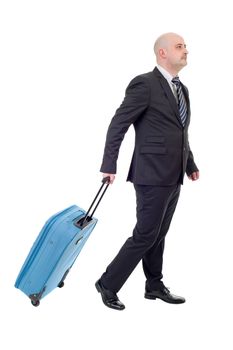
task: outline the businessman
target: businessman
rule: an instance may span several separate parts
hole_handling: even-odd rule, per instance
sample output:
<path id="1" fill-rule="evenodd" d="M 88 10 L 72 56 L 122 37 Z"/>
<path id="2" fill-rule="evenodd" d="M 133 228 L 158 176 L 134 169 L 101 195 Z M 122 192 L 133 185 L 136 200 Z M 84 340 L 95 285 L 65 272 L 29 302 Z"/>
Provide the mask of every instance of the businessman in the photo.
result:
<path id="1" fill-rule="evenodd" d="M 112 184 L 117 170 L 117 160 L 120 147 L 129 126 L 133 124 L 135 131 L 135 146 L 127 180 L 133 183 L 136 192 L 137 210 L 137 221 L 131 237 L 126 240 L 119 252 L 107 268 L 95 285 L 102 298 L 104 304 L 113 309 L 122 310 L 126 307 L 119 299 L 117 294 L 141 259 L 146 280 L 145 287 L 145 298 L 153 300 L 160 299 L 167 303 L 180 304 L 185 302 L 185 298 L 172 294 L 164 284 L 162 270 L 165 238 L 169 228 L 178 200 L 185 172 L 190 180 L 194 181 L 199 178 L 199 171 L 195 163 L 188 139 L 188 129 L 190 121 L 190 102 L 187 88 L 179 81 L 178 72 L 187 65 L 187 58 L 188 52 L 183 37 L 174 33 L 165 33 L 156 40 L 154 47 L 157 64 L 153 71 L 136 77 L 128 85 L 123 102 L 117 110 L 108 128 L 101 170 L 104 177 L 109 176 Z"/>

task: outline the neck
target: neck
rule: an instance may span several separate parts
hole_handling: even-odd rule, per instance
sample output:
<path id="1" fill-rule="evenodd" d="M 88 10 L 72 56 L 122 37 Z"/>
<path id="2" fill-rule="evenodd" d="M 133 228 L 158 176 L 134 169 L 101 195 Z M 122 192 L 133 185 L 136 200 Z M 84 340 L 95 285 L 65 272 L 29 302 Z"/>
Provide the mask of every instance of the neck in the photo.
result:
<path id="1" fill-rule="evenodd" d="M 177 76 L 180 70 L 181 69 L 176 68 L 178 67 L 173 67 L 168 64 L 167 64 L 164 62 L 158 62 L 158 64 L 162 67 L 174 77 Z"/>

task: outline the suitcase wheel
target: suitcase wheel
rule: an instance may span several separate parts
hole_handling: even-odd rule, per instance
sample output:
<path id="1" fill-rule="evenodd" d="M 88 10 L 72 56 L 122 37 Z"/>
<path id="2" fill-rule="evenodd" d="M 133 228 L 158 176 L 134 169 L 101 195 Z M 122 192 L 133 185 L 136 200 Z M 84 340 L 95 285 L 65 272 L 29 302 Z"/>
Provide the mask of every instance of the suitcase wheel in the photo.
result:
<path id="1" fill-rule="evenodd" d="M 59 283 L 58 286 L 60 288 L 62 288 L 64 286 L 64 282 L 63 281 Z"/>
<path id="2" fill-rule="evenodd" d="M 31 300 L 31 304 L 36 307 L 40 305 L 40 301 L 38 300 Z"/>

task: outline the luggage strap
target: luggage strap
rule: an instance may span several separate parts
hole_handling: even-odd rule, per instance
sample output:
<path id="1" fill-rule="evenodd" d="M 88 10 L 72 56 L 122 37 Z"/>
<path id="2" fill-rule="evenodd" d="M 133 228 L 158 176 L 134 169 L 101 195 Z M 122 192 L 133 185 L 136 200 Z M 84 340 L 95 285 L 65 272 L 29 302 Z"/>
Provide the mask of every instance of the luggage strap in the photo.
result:
<path id="1" fill-rule="evenodd" d="M 109 176 L 103 178 L 101 187 L 99 189 L 94 199 L 86 213 L 86 215 L 81 220 L 80 219 L 76 225 L 82 228 L 89 222 L 90 222 L 93 216 L 103 197 L 110 183 L 110 178 Z M 95 205 L 94 209 L 92 211 L 91 210 L 94 205 Z M 91 214 L 89 216 L 90 211 L 91 212 Z"/>

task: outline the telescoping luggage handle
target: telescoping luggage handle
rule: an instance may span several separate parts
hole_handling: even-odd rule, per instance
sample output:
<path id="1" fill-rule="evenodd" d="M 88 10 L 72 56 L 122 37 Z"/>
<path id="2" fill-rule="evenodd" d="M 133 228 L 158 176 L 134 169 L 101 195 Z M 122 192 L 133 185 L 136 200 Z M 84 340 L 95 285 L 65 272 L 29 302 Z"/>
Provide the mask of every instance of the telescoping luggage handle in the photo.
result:
<path id="1" fill-rule="evenodd" d="M 102 184 L 95 197 L 88 210 L 87 211 L 85 216 L 78 221 L 75 225 L 79 227 L 80 228 L 85 228 L 83 227 L 90 222 L 93 216 L 103 197 L 110 183 L 110 177 L 108 176 L 109 177 L 104 177 L 102 181 Z M 94 210 L 93 208 L 92 213 L 91 210 L 95 204 Z M 103 189 L 104 187 L 104 191 Z M 90 213 L 91 211 L 91 215 Z"/>

